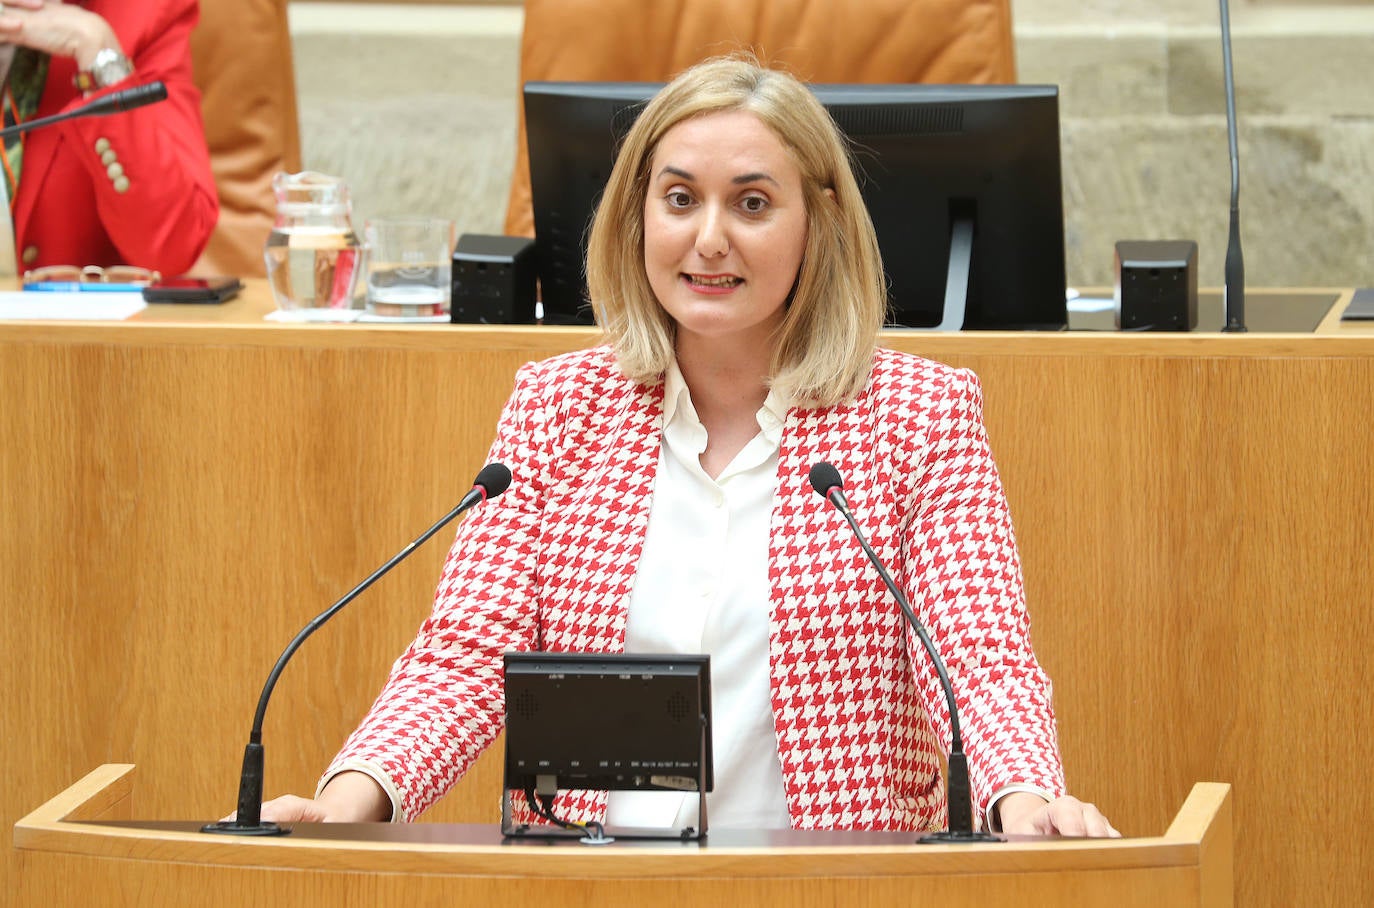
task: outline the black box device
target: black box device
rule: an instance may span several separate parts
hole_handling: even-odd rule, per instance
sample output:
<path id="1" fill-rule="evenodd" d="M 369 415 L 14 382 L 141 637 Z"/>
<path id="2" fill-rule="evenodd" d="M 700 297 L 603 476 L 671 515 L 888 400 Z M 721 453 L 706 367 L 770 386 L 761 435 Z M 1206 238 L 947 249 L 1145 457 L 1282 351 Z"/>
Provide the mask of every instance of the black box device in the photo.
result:
<path id="1" fill-rule="evenodd" d="M 452 261 L 451 323 L 482 324 L 533 324 L 536 320 L 536 267 L 534 257 L 534 241 L 530 238 L 495 235 L 463 234 L 457 242 Z"/>
<path id="2" fill-rule="evenodd" d="M 1117 325 L 1121 330 L 1190 331 L 1197 327 L 1197 243 L 1190 240 L 1151 240 L 1147 241 L 1118 241 L 1115 247 L 1116 270 L 1115 291 Z"/>

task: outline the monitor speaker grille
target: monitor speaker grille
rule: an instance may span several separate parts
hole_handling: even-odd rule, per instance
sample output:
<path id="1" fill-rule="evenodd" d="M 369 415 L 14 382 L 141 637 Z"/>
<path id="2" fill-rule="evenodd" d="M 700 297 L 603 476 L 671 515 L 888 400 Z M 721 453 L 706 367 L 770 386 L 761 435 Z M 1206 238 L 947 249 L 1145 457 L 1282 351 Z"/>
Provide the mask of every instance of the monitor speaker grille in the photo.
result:
<path id="1" fill-rule="evenodd" d="M 647 105 L 647 101 L 643 101 L 617 108 L 612 115 L 611 127 L 617 148 Z"/>
<path id="2" fill-rule="evenodd" d="M 833 111 L 838 126 L 847 133 L 863 135 L 925 135 L 958 134 L 964 131 L 964 104 L 944 104 L 918 106 L 896 105 L 884 107 L 868 107 L 852 109 L 837 109 Z"/>
<path id="3" fill-rule="evenodd" d="M 688 718 L 690 710 L 690 705 L 688 699 L 683 693 L 675 691 L 669 698 L 667 704 L 667 712 L 670 718 L 676 722 L 682 722 Z"/>
<path id="4" fill-rule="evenodd" d="M 521 719 L 531 719 L 539 712 L 539 705 L 537 697 L 528 689 L 521 689 L 510 705 L 512 712 Z"/>

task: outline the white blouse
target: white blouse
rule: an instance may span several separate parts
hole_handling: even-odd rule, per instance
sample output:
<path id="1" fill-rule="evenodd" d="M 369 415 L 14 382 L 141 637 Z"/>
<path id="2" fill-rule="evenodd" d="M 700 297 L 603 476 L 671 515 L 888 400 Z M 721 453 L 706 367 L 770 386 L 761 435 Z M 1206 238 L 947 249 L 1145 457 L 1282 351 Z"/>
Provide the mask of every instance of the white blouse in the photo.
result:
<path id="1" fill-rule="evenodd" d="M 649 522 L 629 604 L 626 651 L 652 653 L 705 653 L 710 655 L 714 789 L 708 796 L 709 828 L 786 828 L 790 827 L 770 696 L 768 545 L 782 427 L 788 408 L 771 392 L 757 415 L 760 431 L 713 481 L 699 463 L 708 438 L 675 362 L 665 376 L 663 439 Z M 697 826 L 697 795 L 671 792 L 611 792 L 606 824 L 637 827 Z"/>

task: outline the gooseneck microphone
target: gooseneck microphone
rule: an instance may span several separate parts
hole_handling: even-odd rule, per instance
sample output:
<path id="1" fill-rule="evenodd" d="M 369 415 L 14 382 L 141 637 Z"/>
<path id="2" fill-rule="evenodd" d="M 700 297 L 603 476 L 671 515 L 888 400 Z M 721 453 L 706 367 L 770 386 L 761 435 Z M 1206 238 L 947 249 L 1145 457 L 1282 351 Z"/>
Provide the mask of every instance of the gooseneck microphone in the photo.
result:
<path id="1" fill-rule="evenodd" d="M 954 692 L 943 661 L 925 629 L 916 616 L 903 592 L 894 581 L 858 526 L 843 493 L 843 481 L 835 466 L 823 461 L 815 464 L 809 472 L 809 480 L 816 492 L 831 503 L 845 518 L 867 557 L 877 570 L 884 584 L 896 601 L 905 619 L 917 636 L 935 668 L 946 699 L 951 731 L 951 747 L 947 760 L 947 779 L 948 829 L 943 832 L 928 834 L 917 840 L 923 844 L 955 844 L 1000 841 L 997 836 L 974 829 L 971 787 Z"/>
<path id="2" fill-rule="evenodd" d="M 30 120 L 0 130 L 0 141 L 24 132 L 73 119 L 90 116 L 100 116 L 130 110 L 165 100 L 169 96 L 163 82 L 156 81 L 112 92 L 74 109 L 46 117 Z"/>
<path id="3" fill-rule="evenodd" d="M 457 506 L 344 596 L 306 625 L 287 646 L 272 669 L 261 693 L 243 760 L 235 819 L 206 824 L 200 832 L 240 835 L 283 835 L 291 831 L 274 823 L 261 821 L 264 759 L 261 735 L 267 704 L 277 681 L 290 658 L 309 636 L 381 577 L 452 520 L 475 505 L 500 495 L 508 488 L 512 478 L 509 469 L 501 463 L 490 463 L 479 472 L 473 486 Z"/>
<path id="4" fill-rule="evenodd" d="M 1238 333 L 1247 331 L 1244 310 L 1244 269 L 1239 220 L 1239 173 L 1237 123 L 1231 49 L 1229 10 L 1228 0 L 1220 0 L 1221 33 L 1222 39 L 1225 97 L 1227 120 L 1231 183 L 1229 229 L 1224 271 L 1224 332 Z"/>

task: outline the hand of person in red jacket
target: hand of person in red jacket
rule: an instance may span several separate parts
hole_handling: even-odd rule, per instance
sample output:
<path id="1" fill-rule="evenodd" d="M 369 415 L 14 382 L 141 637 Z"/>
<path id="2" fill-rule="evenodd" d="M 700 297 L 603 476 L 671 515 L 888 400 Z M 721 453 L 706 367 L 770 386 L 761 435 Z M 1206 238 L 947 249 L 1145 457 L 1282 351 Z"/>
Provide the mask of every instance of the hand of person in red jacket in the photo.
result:
<path id="1" fill-rule="evenodd" d="M 82 7 L 57 0 L 10 0 L 0 5 L 0 41 L 28 47 L 54 55 L 74 58 L 79 69 L 86 70 L 93 65 L 96 54 L 103 49 L 123 50 L 116 35 L 103 17 Z"/>

